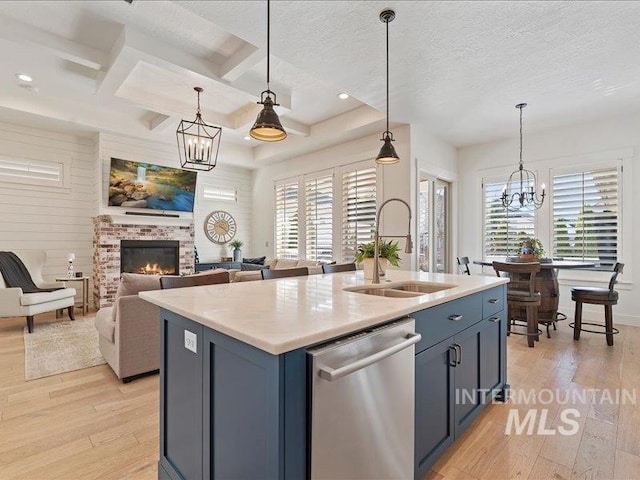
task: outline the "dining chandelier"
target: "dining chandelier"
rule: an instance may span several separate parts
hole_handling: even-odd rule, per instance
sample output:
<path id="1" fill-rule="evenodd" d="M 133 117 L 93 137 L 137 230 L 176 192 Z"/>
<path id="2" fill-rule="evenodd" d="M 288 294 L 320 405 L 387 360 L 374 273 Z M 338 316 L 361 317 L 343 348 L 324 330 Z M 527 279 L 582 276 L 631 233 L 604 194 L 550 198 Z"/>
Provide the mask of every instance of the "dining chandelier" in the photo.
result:
<path id="1" fill-rule="evenodd" d="M 520 138 L 519 165 L 518 169 L 512 172 L 502 191 L 501 199 L 503 207 L 510 211 L 517 211 L 521 209 L 539 209 L 543 204 L 545 196 L 545 184 L 541 184 L 541 194 L 536 193 L 537 183 L 536 174 L 532 171 L 524 168 L 523 161 L 523 109 L 528 105 L 525 103 L 521 103 L 514 106 L 520 110 Z"/>
<path id="2" fill-rule="evenodd" d="M 259 113 L 256 120 L 249 133 L 252 138 L 262 141 L 273 142 L 283 140 L 288 136 L 282 125 L 276 112 L 273 107 L 278 106 L 276 94 L 270 90 L 269 81 L 270 83 L 270 0 L 267 0 L 267 89 L 261 93 L 261 100 L 257 103 L 264 106 Z"/>
<path id="3" fill-rule="evenodd" d="M 393 134 L 389 129 L 389 23 L 395 19 L 395 12 L 392 10 L 385 10 L 380 13 L 380 21 L 386 24 L 386 130 L 382 135 L 381 141 L 384 142 L 376 159 L 376 163 L 386 165 L 398 163 L 400 159 L 392 143 L 394 141 Z"/>
<path id="4" fill-rule="evenodd" d="M 197 94 L 197 106 L 196 117 L 194 121 L 181 120 L 176 133 L 179 150 L 180 161 L 182 169 L 201 171 L 209 171 L 216 167 L 222 128 L 206 124 L 202 119 L 200 105 L 200 95 L 204 89 L 200 87 L 193 87 Z"/>

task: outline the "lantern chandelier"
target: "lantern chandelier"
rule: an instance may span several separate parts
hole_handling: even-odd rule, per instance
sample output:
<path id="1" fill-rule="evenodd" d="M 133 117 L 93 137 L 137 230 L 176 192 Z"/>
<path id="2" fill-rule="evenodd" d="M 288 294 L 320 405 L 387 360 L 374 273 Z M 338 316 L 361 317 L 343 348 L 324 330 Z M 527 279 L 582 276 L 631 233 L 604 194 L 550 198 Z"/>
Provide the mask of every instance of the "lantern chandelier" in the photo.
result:
<path id="1" fill-rule="evenodd" d="M 210 171 L 216 166 L 222 130 L 222 128 L 206 124 L 202 119 L 200 105 L 200 95 L 204 89 L 200 87 L 193 87 L 197 94 L 197 106 L 196 117 L 194 121 L 181 120 L 176 133 L 179 150 L 180 162 L 183 169 L 199 171 Z"/>
<path id="2" fill-rule="evenodd" d="M 258 104 L 263 105 L 263 109 L 259 113 L 256 120 L 249 133 L 252 138 L 262 141 L 269 142 L 273 142 L 283 140 L 288 136 L 282 125 L 276 112 L 273 107 L 278 106 L 276 94 L 270 90 L 269 84 L 270 80 L 270 0 L 267 0 L 267 89 L 261 93 L 261 99 Z M 270 96 L 273 95 L 273 100 Z"/>
<path id="3" fill-rule="evenodd" d="M 384 142 L 376 159 L 376 163 L 386 165 L 398 163 L 400 159 L 392 143 L 394 141 L 393 134 L 389 129 L 389 23 L 395 19 L 395 12 L 389 9 L 381 12 L 379 17 L 381 22 L 386 23 L 386 130 L 382 135 L 381 141 Z"/>
<path id="4" fill-rule="evenodd" d="M 528 105 L 525 103 L 521 103 L 514 106 L 520 110 L 520 140 L 519 163 L 518 170 L 513 171 L 503 188 L 501 198 L 503 207 L 512 212 L 527 208 L 539 209 L 543 204 L 545 196 L 545 184 L 541 184 L 541 193 L 539 196 L 536 191 L 537 185 L 536 174 L 532 171 L 524 168 L 522 155 L 523 153 L 523 132 L 522 127 L 523 109 Z"/>

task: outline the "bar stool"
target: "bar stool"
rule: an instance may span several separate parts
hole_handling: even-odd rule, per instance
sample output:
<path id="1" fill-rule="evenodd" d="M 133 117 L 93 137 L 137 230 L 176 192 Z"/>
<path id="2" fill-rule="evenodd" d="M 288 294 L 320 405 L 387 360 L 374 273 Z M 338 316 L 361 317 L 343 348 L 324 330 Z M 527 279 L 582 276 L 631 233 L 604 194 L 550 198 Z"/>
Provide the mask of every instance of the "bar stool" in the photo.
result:
<path id="1" fill-rule="evenodd" d="M 527 333 L 514 332 L 512 333 L 527 336 L 527 342 L 529 347 L 534 347 L 535 341 L 539 340 L 539 335 L 541 332 L 538 328 L 538 309 L 541 304 L 541 294 L 535 291 L 535 278 L 541 267 L 539 262 L 517 263 L 506 263 L 493 261 L 493 267 L 498 277 L 504 272 L 509 274 L 510 281 L 507 285 L 507 304 L 508 308 L 507 327 L 507 335 L 511 334 L 511 325 L 514 320 L 515 314 L 522 309 L 526 309 L 526 321 Z"/>
<path id="2" fill-rule="evenodd" d="M 469 267 L 469 262 L 470 264 L 469 258 L 465 256 L 466 257 L 457 257 L 457 262 L 459 267 L 463 274 L 470 275 L 471 275 L 471 273 Z"/>
<path id="3" fill-rule="evenodd" d="M 623 273 L 624 263 L 616 263 L 613 268 L 612 276 L 609 282 L 608 288 L 588 287 L 574 287 L 571 292 L 572 300 L 576 301 L 574 322 L 568 325 L 574 329 L 574 340 L 579 340 L 581 331 L 606 335 L 607 346 L 614 346 L 613 334 L 619 334 L 619 330 L 613 327 L 613 317 L 612 306 L 617 304 L 618 300 L 618 292 L 613 289 L 618 275 Z M 582 321 L 582 303 L 600 305 L 604 305 L 605 313 L 605 325 L 597 323 Z M 585 329 L 582 325 L 587 325 L 604 328 L 604 331 Z"/>

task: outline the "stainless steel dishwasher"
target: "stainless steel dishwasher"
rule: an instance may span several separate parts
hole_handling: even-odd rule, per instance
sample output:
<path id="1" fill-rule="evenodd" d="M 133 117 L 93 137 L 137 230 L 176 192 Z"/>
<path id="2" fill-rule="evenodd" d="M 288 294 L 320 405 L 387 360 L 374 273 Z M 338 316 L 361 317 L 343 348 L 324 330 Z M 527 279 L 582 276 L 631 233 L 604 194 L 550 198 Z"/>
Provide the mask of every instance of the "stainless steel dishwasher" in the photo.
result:
<path id="1" fill-rule="evenodd" d="M 309 350 L 312 368 L 311 470 L 310 475 L 312 480 L 411 480 L 414 476 L 414 346 L 422 337 L 415 333 L 415 321 L 409 317 L 363 332 L 345 337 Z"/>

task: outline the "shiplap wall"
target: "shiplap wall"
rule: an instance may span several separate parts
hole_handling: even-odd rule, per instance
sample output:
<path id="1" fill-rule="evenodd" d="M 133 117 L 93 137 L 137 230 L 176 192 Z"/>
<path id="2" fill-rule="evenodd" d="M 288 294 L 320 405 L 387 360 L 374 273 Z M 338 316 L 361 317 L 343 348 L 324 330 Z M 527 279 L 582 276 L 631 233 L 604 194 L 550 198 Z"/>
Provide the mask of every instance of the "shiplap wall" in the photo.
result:
<path id="1" fill-rule="evenodd" d="M 210 172 L 198 172 L 198 195 L 201 190 L 200 186 L 204 184 L 237 190 L 237 202 L 221 201 L 205 201 L 196 194 L 194 214 L 180 213 L 182 221 L 193 218 L 195 229 L 195 242 L 201 262 L 205 262 L 218 260 L 223 256 L 232 256 L 232 251 L 230 247 L 217 245 L 208 240 L 203 229 L 204 221 L 209 213 L 215 210 L 223 210 L 228 212 L 235 218 L 238 227 L 236 237 L 244 242 L 243 255 L 250 256 L 252 249 L 252 170 L 224 165 L 224 158 L 219 157 L 217 167 Z M 177 146 L 108 133 L 99 133 L 99 165 L 102 181 L 100 187 L 100 214 L 123 215 L 125 210 L 140 210 L 107 206 L 107 197 L 111 157 L 134 161 L 145 162 L 171 167 L 180 168 Z M 161 219 L 157 222 L 164 224 L 171 223 L 170 219 Z M 130 223 L 136 223 L 133 216 Z"/>
<path id="2" fill-rule="evenodd" d="M 51 281 L 57 276 L 66 275 L 68 253 L 73 252 L 76 256 L 74 269 L 90 275 L 92 270 L 92 220 L 97 204 L 94 194 L 95 188 L 94 158 L 97 141 L 97 135 L 77 136 L 45 131 L 11 124 L 0 123 L 0 154 L 18 158 L 46 161 L 61 161 L 69 163 L 70 180 L 69 188 L 64 188 L 30 185 L 4 181 L 0 175 L 0 250 L 46 250 L 49 257 L 43 272 L 45 279 Z"/>

